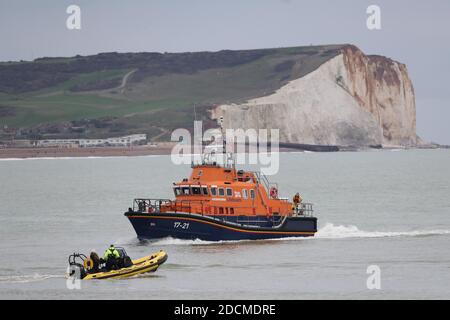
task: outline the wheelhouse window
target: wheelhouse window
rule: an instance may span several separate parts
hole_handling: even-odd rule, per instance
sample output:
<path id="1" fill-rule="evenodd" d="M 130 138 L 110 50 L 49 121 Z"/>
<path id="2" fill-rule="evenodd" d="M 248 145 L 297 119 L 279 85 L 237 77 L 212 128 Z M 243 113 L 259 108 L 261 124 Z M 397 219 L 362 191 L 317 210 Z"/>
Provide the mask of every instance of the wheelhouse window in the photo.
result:
<path id="1" fill-rule="evenodd" d="M 181 193 L 180 187 L 176 187 L 175 186 L 174 191 L 175 196 L 179 196 Z"/>
<path id="2" fill-rule="evenodd" d="M 194 187 L 191 187 L 192 191 L 192 194 L 195 195 L 200 195 L 201 193 L 201 188 L 196 186 L 192 186 Z"/>
<path id="3" fill-rule="evenodd" d="M 203 195 L 208 195 L 208 187 L 204 186 L 202 187 Z"/>
<path id="4" fill-rule="evenodd" d="M 217 187 L 211 187 L 211 194 L 212 196 L 216 196 L 217 194 Z"/>
<path id="5" fill-rule="evenodd" d="M 227 197 L 232 197 L 233 196 L 233 192 L 232 188 L 226 188 L 226 193 Z"/>
<path id="6" fill-rule="evenodd" d="M 219 193 L 219 196 L 224 196 L 225 194 L 224 188 L 220 188 L 218 189 Z"/>
<path id="7" fill-rule="evenodd" d="M 186 186 L 185 187 L 181 187 L 181 191 L 182 195 L 190 195 L 190 188 Z"/>
<path id="8" fill-rule="evenodd" d="M 247 199 L 248 197 L 248 193 L 247 189 L 242 189 L 242 195 L 243 199 Z"/>
<path id="9" fill-rule="evenodd" d="M 251 199 L 254 199 L 255 197 L 255 190 L 253 189 L 250 190 L 250 195 Z"/>

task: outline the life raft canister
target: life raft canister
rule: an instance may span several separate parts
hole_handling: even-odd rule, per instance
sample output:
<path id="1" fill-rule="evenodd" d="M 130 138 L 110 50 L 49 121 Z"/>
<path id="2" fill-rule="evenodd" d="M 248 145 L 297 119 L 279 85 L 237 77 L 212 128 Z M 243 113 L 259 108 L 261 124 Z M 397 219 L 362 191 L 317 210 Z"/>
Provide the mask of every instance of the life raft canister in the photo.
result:
<path id="1" fill-rule="evenodd" d="M 272 187 L 270 190 L 270 194 L 271 198 L 278 198 L 278 191 L 276 187 Z"/>

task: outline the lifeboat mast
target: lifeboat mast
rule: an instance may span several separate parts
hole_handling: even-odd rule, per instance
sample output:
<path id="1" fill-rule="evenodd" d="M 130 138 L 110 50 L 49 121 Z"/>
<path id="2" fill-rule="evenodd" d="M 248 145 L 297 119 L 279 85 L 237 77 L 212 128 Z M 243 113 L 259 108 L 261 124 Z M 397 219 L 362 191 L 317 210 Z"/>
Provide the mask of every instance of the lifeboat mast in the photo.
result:
<path id="1" fill-rule="evenodd" d="M 220 128 L 222 144 L 221 145 L 221 152 L 223 163 L 223 167 L 229 169 L 236 169 L 235 163 L 236 158 L 233 152 L 227 152 L 226 147 L 226 137 L 224 128 L 223 123 L 224 121 L 223 116 L 220 116 L 217 122 L 219 123 Z M 254 176 L 254 180 L 256 187 L 257 192 L 267 213 L 270 211 L 268 205 L 264 199 L 264 197 L 261 193 L 259 186 L 261 183 L 261 179 L 264 178 L 266 182 L 262 184 L 265 186 L 266 192 L 270 192 L 269 191 L 270 184 L 266 177 L 259 172 L 253 172 Z M 218 155 L 213 151 L 210 153 L 203 153 L 203 157 L 202 162 L 203 165 L 211 165 L 216 166 L 217 162 L 213 161 L 211 155 Z M 217 144 L 216 147 L 220 147 Z"/>
<path id="2" fill-rule="evenodd" d="M 231 169 L 235 169 L 235 156 L 233 152 L 227 152 L 226 145 L 226 138 L 225 131 L 223 125 L 223 116 L 219 116 L 218 123 L 220 127 L 220 133 L 221 145 L 216 144 L 217 136 L 215 136 L 214 141 L 214 145 L 208 145 L 205 147 L 209 147 L 213 150 L 210 152 L 202 152 L 202 165 L 211 165 L 215 166 L 220 165 L 217 161 L 217 156 L 221 154 L 222 166 L 225 168 Z M 214 152 L 220 148 L 220 153 Z"/>

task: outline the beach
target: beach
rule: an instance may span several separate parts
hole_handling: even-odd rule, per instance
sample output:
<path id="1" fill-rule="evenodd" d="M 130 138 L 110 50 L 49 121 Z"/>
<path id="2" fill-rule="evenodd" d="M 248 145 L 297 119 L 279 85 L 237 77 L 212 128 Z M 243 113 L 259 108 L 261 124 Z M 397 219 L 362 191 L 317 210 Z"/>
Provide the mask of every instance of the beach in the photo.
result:
<path id="1" fill-rule="evenodd" d="M 155 145 L 145 145 L 125 147 L 87 147 L 83 148 L 51 147 L 24 147 L 20 148 L 16 147 L 6 148 L 0 148 L 0 159 L 16 159 L 39 158 L 61 158 L 84 157 L 106 157 L 129 156 L 163 155 L 170 155 L 174 146 L 178 143 L 174 142 L 162 142 Z M 303 149 L 279 147 L 279 152 L 295 152 L 304 151 Z"/>
<path id="2" fill-rule="evenodd" d="M 156 145 L 130 146 L 131 147 L 98 147 L 78 148 L 56 147 L 49 147 L 5 148 L 0 149 L 0 158 L 15 158 L 19 159 L 26 158 L 53 158 L 76 157 L 98 157 L 121 156 L 132 156 L 155 155 L 165 155 L 170 154 L 175 143 L 169 142 L 164 142 Z"/>

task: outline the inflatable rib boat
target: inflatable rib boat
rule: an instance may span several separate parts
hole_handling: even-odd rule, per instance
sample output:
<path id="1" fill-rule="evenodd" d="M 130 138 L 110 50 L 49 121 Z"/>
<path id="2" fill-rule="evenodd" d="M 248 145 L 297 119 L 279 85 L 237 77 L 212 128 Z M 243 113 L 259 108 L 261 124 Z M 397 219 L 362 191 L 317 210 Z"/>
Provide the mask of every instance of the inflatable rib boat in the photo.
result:
<path id="1" fill-rule="evenodd" d="M 85 280 L 96 279 L 110 279 L 115 278 L 117 279 L 129 277 L 156 271 L 160 265 L 166 261 L 168 257 L 167 253 L 162 250 L 156 253 L 134 260 L 130 260 L 127 255 L 124 249 L 119 247 L 115 247 L 120 252 L 120 257 L 118 262 L 119 268 L 114 270 L 105 270 L 105 268 L 101 268 L 94 270 L 92 260 L 83 254 L 75 253 L 69 256 L 69 268 L 66 276 Z M 129 263 L 126 262 L 128 257 Z"/>

